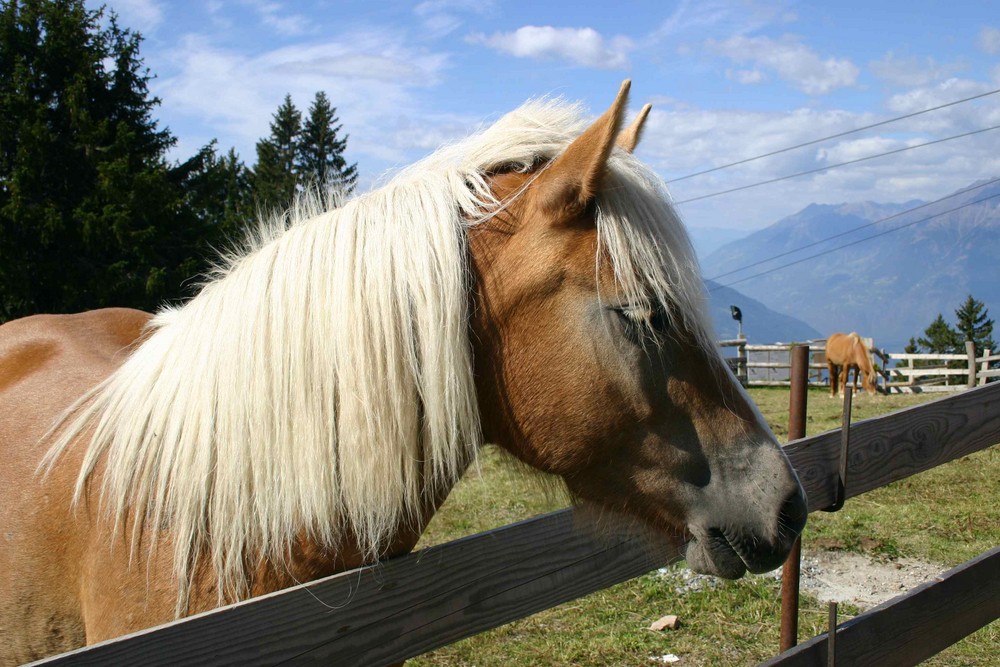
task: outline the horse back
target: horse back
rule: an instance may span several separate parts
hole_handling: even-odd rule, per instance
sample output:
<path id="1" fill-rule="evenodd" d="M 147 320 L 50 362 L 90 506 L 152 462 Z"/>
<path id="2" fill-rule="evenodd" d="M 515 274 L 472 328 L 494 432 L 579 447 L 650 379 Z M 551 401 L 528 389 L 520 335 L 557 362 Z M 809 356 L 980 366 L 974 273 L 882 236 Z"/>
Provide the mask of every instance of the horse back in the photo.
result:
<path id="1" fill-rule="evenodd" d="M 0 628 L 20 628 L 0 645 L 0 663 L 24 662 L 77 646 L 85 640 L 80 605 L 80 574 L 86 560 L 83 549 L 88 537 L 88 523 L 76 520 L 71 504 L 82 448 L 74 447 L 44 479 L 37 468 L 48 447 L 43 438 L 63 412 L 87 391 L 110 375 L 140 338 L 150 315 L 129 309 L 108 309 L 70 315 L 39 315 L 12 321 L 0 326 L 0 456 L 5 464 L 0 469 L 0 580 Z"/>

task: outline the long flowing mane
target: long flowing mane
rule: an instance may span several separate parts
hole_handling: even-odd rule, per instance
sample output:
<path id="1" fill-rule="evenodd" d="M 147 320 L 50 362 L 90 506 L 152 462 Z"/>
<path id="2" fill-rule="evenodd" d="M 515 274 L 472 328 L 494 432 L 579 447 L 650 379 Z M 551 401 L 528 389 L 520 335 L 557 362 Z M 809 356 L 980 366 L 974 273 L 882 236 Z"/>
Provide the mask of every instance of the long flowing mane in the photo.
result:
<path id="1" fill-rule="evenodd" d="M 303 535 L 331 547 L 347 534 L 371 557 L 378 557 L 394 533 L 417 517 L 427 497 L 453 484 L 472 460 L 481 439 L 468 331 L 471 275 L 466 232 L 505 206 L 490 193 L 489 174 L 500 167 L 528 172 L 558 155 L 586 126 L 578 106 L 545 99 L 526 104 L 483 131 L 418 162 L 381 187 L 325 212 L 308 202 L 262 227 L 242 251 L 233 254 L 197 295 L 181 308 L 163 310 L 151 321 L 146 338 L 113 375 L 82 399 L 60 426 L 46 461 L 49 466 L 71 442 L 93 429 L 75 491 L 79 502 L 91 476 L 100 470 L 102 505 L 136 544 L 145 526 L 170 526 L 176 573 L 183 603 L 196 560 L 208 557 L 218 578 L 220 595 L 232 599 L 247 596 L 247 563 L 264 557 L 280 564 L 294 540 Z M 621 290 L 633 300 L 657 301 L 711 350 L 710 328 L 703 319 L 703 290 L 694 255 L 661 180 L 629 154 L 616 149 L 596 213 L 602 261 L 611 261 Z"/>

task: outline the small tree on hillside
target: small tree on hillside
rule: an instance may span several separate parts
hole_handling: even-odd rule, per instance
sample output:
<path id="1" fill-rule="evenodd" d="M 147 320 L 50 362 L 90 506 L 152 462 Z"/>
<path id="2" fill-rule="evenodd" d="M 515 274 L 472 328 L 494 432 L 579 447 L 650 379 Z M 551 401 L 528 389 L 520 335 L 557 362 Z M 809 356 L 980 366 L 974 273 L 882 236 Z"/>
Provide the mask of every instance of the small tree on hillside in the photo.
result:
<path id="1" fill-rule="evenodd" d="M 970 294 L 955 312 L 956 325 L 953 329 L 940 313 L 924 331 L 924 335 L 915 339 L 911 337 L 904 349 L 904 353 L 957 354 L 965 354 L 965 341 L 973 341 L 976 347 L 977 354 L 986 349 L 995 350 L 996 346 L 992 339 L 993 320 L 989 318 L 987 310 L 983 302 L 977 300 Z M 918 368 L 934 365 L 933 361 L 916 360 L 913 365 Z M 948 368 L 964 368 L 964 362 L 952 362 L 947 363 Z M 901 361 L 897 366 L 904 365 Z"/>
<path id="2" fill-rule="evenodd" d="M 974 341 L 978 353 L 986 349 L 995 350 L 996 346 L 992 338 L 994 321 L 988 317 L 988 311 L 983 302 L 975 299 L 970 293 L 965 302 L 955 311 L 957 336 L 963 341 Z"/>
<path id="3" fill-rule="evenodd" d="M 923 335 L 917 339 L 919 350 L 929 353 L 949 354 L 956 353 L 961 342 L 959 334 L 947 324 L 941 313 L 936 318 L 925 330 Z"/>

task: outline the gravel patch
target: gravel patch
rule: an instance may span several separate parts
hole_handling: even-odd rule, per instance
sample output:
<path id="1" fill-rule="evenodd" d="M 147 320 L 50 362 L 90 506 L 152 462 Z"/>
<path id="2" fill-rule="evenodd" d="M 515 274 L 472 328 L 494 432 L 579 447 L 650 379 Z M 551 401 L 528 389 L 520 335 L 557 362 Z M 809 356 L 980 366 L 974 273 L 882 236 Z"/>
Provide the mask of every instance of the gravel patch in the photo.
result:
<path id="1" fill-rule="evenodd" d="M 824 550 L 804 553 L 800 570 L 800 589 L 811 594 L 823 602 L 833 601 L 850 603 L 864 610 L 876 606 L 936 577 L 947 569 L 939 565 L 911 558 L 900 558 L 889 561 L 872 558 L 864 554 L 837 550 Z M 689 593 L 717 589 L 722 583 L 717 577 L 697 574 L 687 568 L 667 567 L 658 570 L 658 574 L 672 585 L 675 592 L 682 595 Z M 781 569 L 760 576 L 781 580 Z"/>

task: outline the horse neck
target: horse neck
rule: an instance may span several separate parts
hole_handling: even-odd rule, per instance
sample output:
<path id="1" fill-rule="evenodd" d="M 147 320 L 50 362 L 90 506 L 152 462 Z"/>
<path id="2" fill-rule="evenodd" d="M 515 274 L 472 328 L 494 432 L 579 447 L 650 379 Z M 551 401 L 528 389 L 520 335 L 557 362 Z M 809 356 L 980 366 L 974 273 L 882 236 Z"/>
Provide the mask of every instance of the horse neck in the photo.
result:
<path id="1" fill-rule="evenodd" d="M 873 370 L 872 364 L 870 358 L 870 354 L 867 348 L 862 344 L 859 343 L 855 346 L 854 361 L 865 374 L 871 374 Z"/>

